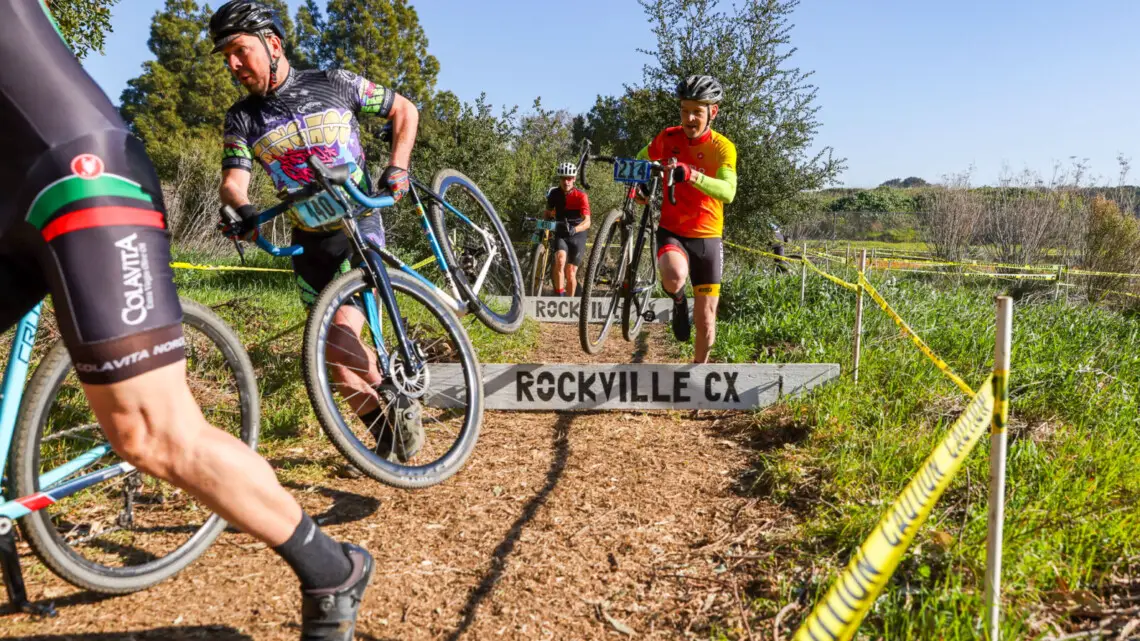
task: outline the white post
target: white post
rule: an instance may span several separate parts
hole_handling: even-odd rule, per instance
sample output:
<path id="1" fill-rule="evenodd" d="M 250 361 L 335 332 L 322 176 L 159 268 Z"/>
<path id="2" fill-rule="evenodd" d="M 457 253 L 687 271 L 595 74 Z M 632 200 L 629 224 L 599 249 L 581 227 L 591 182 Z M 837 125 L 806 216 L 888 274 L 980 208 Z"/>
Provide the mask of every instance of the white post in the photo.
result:
<path id="1" fill-rule="evenodd" d="M 995 400 L 991 431 L 989 507 L 985 585 L 986 623 L 986 636 L 991 641 L 1000 641 L 1001 590 L 1001 578 L 1007 438 L 1006 421 L 1008 414 L 1008 381 L 1012 332 L 1012 317 L 1013 301 L 1009 296 L 997 297 L 997 314 L 994 367 Z"/>
<path id="2" fill-rule="evenodd" d="M 807 263 L 808 258 L 807 249 L 807 243 L 805 240 L 803 243 L 801 271 L 801 307 L 805 305 L 806 285 Z"/>
<path id="3" fill-rule="evenodd" d="M 863 288 L 860 283 L 857 290 L 857 301 L 855 327 L 854 331 L 853 380 L 857 385 L 859 372 L 861 344 L 861 332 L 863 313 Z M 859 274 L 863 273 L 866 261 L 866 249 L 860 251 L 858 266 Z"/>

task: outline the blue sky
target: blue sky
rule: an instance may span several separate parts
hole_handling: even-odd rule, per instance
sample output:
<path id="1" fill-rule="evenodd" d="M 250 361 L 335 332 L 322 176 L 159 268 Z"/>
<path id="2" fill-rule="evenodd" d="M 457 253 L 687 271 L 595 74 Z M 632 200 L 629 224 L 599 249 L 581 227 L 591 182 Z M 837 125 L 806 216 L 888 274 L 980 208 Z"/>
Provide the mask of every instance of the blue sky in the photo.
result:
<path id="1" fill-rule="evenodd" d="M 794 64 L 814 73 L 822 124 L 816 146 L 831 146 L 849 165 L 840 182 L 850 186 L 873 186 L 889 178 L 916 175 L 931 181 L 972 168 L 975 183 L 994 183 L 1005 167 L 1017 172 L 1025 167 L 1048 176 L 1056 163 L 1085 158 L 1103 182 L 1116 182 L 1118 153 L 1140 160 L 1140 81 L 1140 50 L 1133 31 L 1140 22 L 1140 1 L 1094 0 L 1080 4 L 1061 0 L 960 0 L 949 2 L 804 0 L 793 17 Z M 569 3 L 529 0 L 473 2 L 466 0 L 413 0 L 430 42 L 428 50 L 441 61 L 438 86 L 471 101 L 484 91 L 493 104 L 527 107 L 540 95 L 545 106 L 583 112 L 593 104 L 596 95 L 618 93 L 624 82 L 638 81 L 646 57 L 635 50 L 654 44 L 636 0 L 579 0 Z M 116 104 L 125 84 L 151 56 L 146 46 L 151 18 L 163 0 L 121 0 L 114 12 L 105 55 L 91 54 L 84 64 Z M 1140 165 L 1129 182 L 1140 182 Z"/>

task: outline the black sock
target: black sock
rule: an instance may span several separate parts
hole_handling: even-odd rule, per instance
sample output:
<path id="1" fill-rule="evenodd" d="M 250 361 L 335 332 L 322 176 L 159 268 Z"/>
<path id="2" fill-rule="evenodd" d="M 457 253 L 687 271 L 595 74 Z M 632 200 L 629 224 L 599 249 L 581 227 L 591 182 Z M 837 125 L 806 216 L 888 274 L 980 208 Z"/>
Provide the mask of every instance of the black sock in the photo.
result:
<path id="1" fill-rule="evenodd" d="M 340 544 L 321 531 L 308 515 L 302 512 L 302 518 L 296 529 L 286 542 L 273 548 L 291 567 L 301 582 L 302 589 L 309 590 L 337 587 L 345 583 L 352 574 L 352 564 Z"/>
<path id="2" fill-rule="evenodd" d="M 675 293 L 671 294 L 670 295 L 672 299 L 675 304 L 680 304 L 685 301 L 684 286 Z"/>

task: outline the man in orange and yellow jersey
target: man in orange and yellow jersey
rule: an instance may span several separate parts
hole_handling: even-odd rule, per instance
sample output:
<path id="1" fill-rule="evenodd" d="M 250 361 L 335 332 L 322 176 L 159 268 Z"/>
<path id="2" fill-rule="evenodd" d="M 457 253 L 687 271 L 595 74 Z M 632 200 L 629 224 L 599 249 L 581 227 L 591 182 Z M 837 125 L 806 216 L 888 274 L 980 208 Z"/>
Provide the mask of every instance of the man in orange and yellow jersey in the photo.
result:
<path id="1" fill-rule="evenodd" d="M 720 83 L 707 74 L 687 77 L 677 85 L 676 96 L 680 102 L 681 125 L 664 129 L 639 154 L 639 158 L 663 162 L 674 177 L 676 205 L 663 198 L 657 236 L 657 264 L 663 288 L 674 300 L 672 327 L 677 340 L 686 341 L 690 339 L 691 327 L 685 289 L 685 281 L 691 277 L 694 294 L 694 320 L 697 329 L 694 345 L 694 363 L 706 363 L 715 338 L 716 318 L 723 264 L 723 205 L 732 202 L 737 190 L 736 149 L 732 142 L 711 128 L 724 93 Z"/>

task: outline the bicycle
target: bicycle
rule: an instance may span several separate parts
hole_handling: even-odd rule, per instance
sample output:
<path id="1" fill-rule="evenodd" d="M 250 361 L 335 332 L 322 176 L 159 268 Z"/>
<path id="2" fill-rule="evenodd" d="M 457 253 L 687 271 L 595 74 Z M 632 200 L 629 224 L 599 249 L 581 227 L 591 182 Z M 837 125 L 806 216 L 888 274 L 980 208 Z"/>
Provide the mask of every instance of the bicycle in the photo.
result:
<path id="1" fill-rule="evenodd" d="M 15 544 L 14 522 L 18 522 L 24 538 L 45 566 L 72 585 L 103 594 L 123 594 L 147 588 L 176 574 L 202 555 L 227 525 L 186 493 L 145 474 L 115 456 L 87 403 L 64 344 L 58 340 L 47 351 L 27 380 L 43 308 L 41 302 L 18 322 L 9 354 L 0 401 L 0 469 L 5 469 L 8 494 L 0 493 L 0 558 L 10 603 L 19 611 L 55 615 L 51 606 L 39 607 L 28 602 Z M 237 335 L 210 309 L 181 297 L 188 383 L 207 419 L 256 450 L 259 427 L 259 394 L 253 366 Z M 111 495 L 121 488 L 122 497 Z"/>
<path id="2" fill-rule="evenodd" d="M 651 320 L 653 313 L 648 304 L 657 286 L 657 270 L 653 260 L 656 241 L 655 234 L 659 208 L 655 203 L 661 178 L 666 169 L 660 162 L 590 154 L 591 141 L 583 140 L 578 167 L 582 187 L 589 189 L 586 173 L 587 162 L 603 162 L 613 165 L 615 181 L 631 185 L 621 207 L 607 213 L 596 235 L 587 266 L 582 292 L 579 319 L 579 336 L 583 350 L 590 354 L 596 354 L 602 349 L 620 307 L 623 336 L 628 342 L 634 339 L 645 320 Z M 638 187 L 647 183 L 648 190 L 638 226 L 634 231 Z M 591 322 L 591 297 L 604 300 L 600 320 Z M 670 171 L 667 177 L 668 198 L 675 205 L 673 177 Z M 650 247 L 650 260 L 642 261 L 642 255 L 647 243 Z"/>
<path id="3" fill-rule="evenodd" d="M 528 217 L 524 219 L 524 223 L 533 225 L 534 229 L 530 241 L 532 248 L 527 263 L 527 295 L 534 297 L 543 296 L 547 280 L 550 276 L 551 254 L 549 246 L 551 235 L 557 229 L 558 221 Z"/>
<path id="4" fill-rule="evenodd" d="M 438 288 L 388 251 L 360 233 L 356 219 L 367 211 L 393 207 L 392 196 L 364 194 L 351 178 L 357 167 L 351 163 L 330 168 L 314 155 L 307 159 L 316 181 L 282 196 L 282 202 L 262 212 L 257 218 L 259 226 L 299 204 L 297 210 L 303 224 L 314 228 L 340 222 L 362 261 L 357 267 L 335 278 L 324 288 L 309 313 L 303 338 L 302 369 L 308 395 L 320 426 L 340 453 L 360 470 L 375 480 L 400 488 L 423 488 L 442 482 L 460 470 L 470 456 L 477 440 L 483 413 L 483 383 L 475 351 L 461 322 Z M 385 384 L 402 400 L 420 403 L 427 438 L 422 448 L 406 462 L 390 460 L 365 443 L 370 437 L 379 440 L 374 426 L 364 426 L 354 412 L 370 393 L 343 380 L 347 370 L 367 377 L 376 366 L 382 381 L 366 382 L 374 391 Z M 333 330 L 348 331 L 334 321 L 346 306 L 363 312 L 365 321 L 359 336 L 332 335 Z M 273 256 L 294 256 L 303 253 L 302 246 L 278 247 L 258 234 L 254 243 Z M 425 189 L 413 179 L 410 194 L 422 216 L 423 208 L 418 191 Z M 437 259 L 445 263 L 425 216 L 423 221 Z M 327 358 L 330 347 L 353 360 L 350 364 Z M 437 184 L 462 175 L 445 169 L 436 178 Z M 222 213 L 230 223 L 238 220 L 236 212 L 225 206 Z M 351 352 L 357 346 L 371 345 L 374 350 L 362 355 Z M 521 287 L 513 292 L 521 319 Z M 444 199 L 432 190 L 427 196 L 446 206 Z M 375 298 L 379 297 L 386 315 L 380 315 Z"/>

